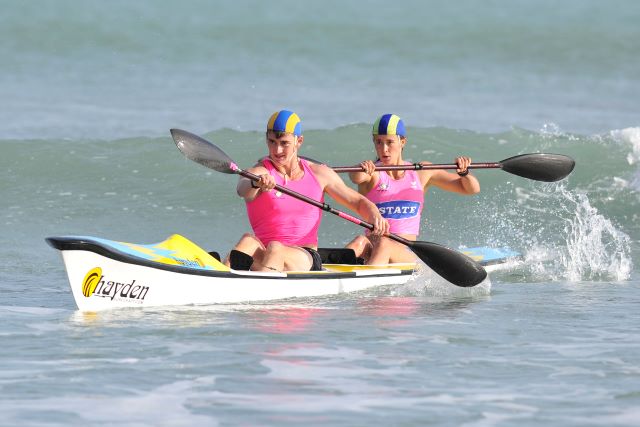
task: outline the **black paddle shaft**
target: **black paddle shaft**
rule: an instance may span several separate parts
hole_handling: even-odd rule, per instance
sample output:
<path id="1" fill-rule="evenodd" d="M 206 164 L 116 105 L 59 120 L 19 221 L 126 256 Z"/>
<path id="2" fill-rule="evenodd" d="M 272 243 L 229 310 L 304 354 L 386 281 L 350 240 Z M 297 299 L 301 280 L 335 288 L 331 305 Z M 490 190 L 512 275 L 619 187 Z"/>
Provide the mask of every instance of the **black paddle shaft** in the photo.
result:
<path id="1" fill-rule="evenodd" d="M 376 165 L 376 170 L 381 171 L 408 170 L 452 170 L 457 169 L 457 165 L 453 164 L 433 164 L 423 165 L 419 163 L 411 163 L 413 164 L 399 165 L 390 165 L 380 166 Z M 501 164 L 496 162 L 491 163 L 473 163 L 469 165 L 469 169 L 479 169 L 502 168 Z M 341 166 L 339 167 L 332 167 L 333 170 L 338 173 L 351 172 L 360 172 L 364 170 L 358 166 Z"/>
<path id="2" fill-rule="evenodd" d="M 473 163 L 469 165 L 468 169 L 501 169 L 506 172 L 529 179 L 547 182 L 554 182 L 562 179 L 569 175 L 573 170 L 575 166 L 575 161 L 568 156 L 559 154 L 543 153 L 533 153 L 514 156 L 499 162 L 493 162 Z M 376 170 L 382 171 L 405 170 L 453 170 L 457 169 L 457 165 L 453 164 L 426 164 L 415 163 L 403 165 L 377 165 Z M 359 166 L 347 166 L 343 167 L 333 167 L 333 170 L 339 173 L 350 172 L 360 172 L 364 170 Z"/>

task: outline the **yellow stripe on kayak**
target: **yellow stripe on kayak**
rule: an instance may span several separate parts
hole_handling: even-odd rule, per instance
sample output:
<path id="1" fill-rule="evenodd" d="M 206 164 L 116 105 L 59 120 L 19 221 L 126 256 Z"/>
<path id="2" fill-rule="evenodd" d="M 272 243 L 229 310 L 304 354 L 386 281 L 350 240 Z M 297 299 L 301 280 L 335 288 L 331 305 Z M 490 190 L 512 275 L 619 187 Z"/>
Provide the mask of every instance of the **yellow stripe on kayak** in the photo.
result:
<path id="1" fill-rule="evenodd" d="M 413 263 L 394 263 L 396 264 L 374 265 L 360 265 L 338 264 L 323 264 L 324 268 L 330 271 L 342 272 L 361 271 L 371 271 L 387 269 L 410 270 L 414 270 L 417 268 L 417 264 Z"/>
<path id="2" fill-rule="evenodd" d="M 481 261 L 485 258 L 484 257 L 483 255 L 474 254 L 473 252 L 469 251 L 462 251 L 460 252 L 477 262 L 480 261 Z"/>
<path id="3" fill-rule="evenodd" d="M 139 245 L 121 242 L 123 244 L 137 251 L 148 255 L 152 261 L 172 265 L 180 265 L 190 267 L 210 268 L 217 271 L 229 271 L 230 269 L 197 245 L 181 235 L 175 234 L 168 237 L 165 241 L 152 245 Z"/>

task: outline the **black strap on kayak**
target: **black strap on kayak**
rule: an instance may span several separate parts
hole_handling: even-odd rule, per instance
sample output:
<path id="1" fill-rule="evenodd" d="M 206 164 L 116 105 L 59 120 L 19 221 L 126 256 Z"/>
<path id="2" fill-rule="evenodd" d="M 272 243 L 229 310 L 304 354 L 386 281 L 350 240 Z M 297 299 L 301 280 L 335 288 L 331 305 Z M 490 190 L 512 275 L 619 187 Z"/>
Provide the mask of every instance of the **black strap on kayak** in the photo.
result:
<path id="1" fill-rule="evenodd" d="M 219 253 L 215 251 L 208 252 L 209 256 L 210 255 L 218 261 L 221 262 L 221 258 Z"/>
<path id="2" fill-rule="evenodd" d="M 319 248 L 317 250 L 321 257 L 323 264 L 348 264 L 352 265 L 363 264 L 362 259 L 356 257 L 354 250 L 349 248 Z"/>
<path id="3" fill-rule="evenodd" d="M 323 264 L 336 264 L 359 265 L 364 264 L 364 258 L 357 258 L 353 249 L 347 248 L 318 248 L 317 252 L 319 253 Z M 230 267 L 235 270 L 249 271 L 254 259 L 249 255 L 243 252 L 236 250 L 231 250 L 229 255 Z M 210 254 L 215 257 L 211 252 Z"/>
<path id="4" fill-rule="evenodd" d="M 236 250 L 231 250 L 229 256 L 230 267 L 235 270 L 239 270 L 248 271 L 253 263 L 253 258 L 249 255 L 243 252 Z"/>

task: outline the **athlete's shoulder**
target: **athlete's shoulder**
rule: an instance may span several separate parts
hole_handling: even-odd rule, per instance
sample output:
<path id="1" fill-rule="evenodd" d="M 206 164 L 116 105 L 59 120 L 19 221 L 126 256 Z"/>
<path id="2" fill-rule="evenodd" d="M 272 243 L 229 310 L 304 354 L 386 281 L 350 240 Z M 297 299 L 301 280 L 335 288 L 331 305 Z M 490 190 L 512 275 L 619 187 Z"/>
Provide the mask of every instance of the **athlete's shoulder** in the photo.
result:
<path id="1" fill-rule="evenodd" d="M 307 160 L 307 164 L 310 169 L 316 176 L 320 175 L 324 176 L 329 175 L 333 175 L 336 173 L 330 167 L 325 164 L 321 164 L 312 162 Z"/>
<path id="2" fill-rule="evenodd" d="M 326 188 L 327 186 L 344 185 L 344 183 L 338 174 L 330 167 L 324 164 L 320 164 L 309 162 L 309 167 L 312 172 L 316 178 L 323 188 Z"/>
<path id="3" fill-rule="evenodd" d="M 263 174 L 268 173 L 268 169 L 264 166 L 262 162 L 260 161 L 252 167 L 247 169 L 247 171 L 256 174 Z"/>
<path id="4" fill-rule="evenodd" d="M 414 171 L 418 176 L 423 186 L 430 184 L 434 177 L 436 175 L 440 172 L 444 172 L 444 171 L 428 169 L 424 170 L 425 169 L 421 170 L 418 170 Z"/>

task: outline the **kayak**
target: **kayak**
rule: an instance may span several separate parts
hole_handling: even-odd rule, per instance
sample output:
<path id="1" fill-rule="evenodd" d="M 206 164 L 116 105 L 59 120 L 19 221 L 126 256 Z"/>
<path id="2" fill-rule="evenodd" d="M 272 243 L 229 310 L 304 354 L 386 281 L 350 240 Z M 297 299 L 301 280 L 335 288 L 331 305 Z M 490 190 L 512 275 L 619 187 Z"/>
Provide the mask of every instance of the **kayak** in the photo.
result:
<path id="1" fill-rule="evenodd" d="M 415 263 L 379 265 L 363 265 L 341 261 L 330 249 L 320 250 L 324 262 L 322 271 L 258 272 L 231 269 L 217 259 L 214 252 L 208 252 L 183 236 L 175 234 L 161 242 L 153 244 L 137 244 L 114 241 L 96 237 L 74 236 L 50 237 L 46 239 L 48 244 L 61 252 L 71 289 L 78 309 L 82 311 L 95 311 L 114 308 L 233 303 L 331 295 L 362 290 L 383 285 L 400 285 L 406 283 L 418 268 Z M 461 251 L 485 266 L 495 266 L 519 255 L 507 249 L 497 250 L 490 248 L 469 248 Z M 336 253 L 346 249 L 335 249 Z M 337 259 L 341 263 L 333 263 Z"/>

